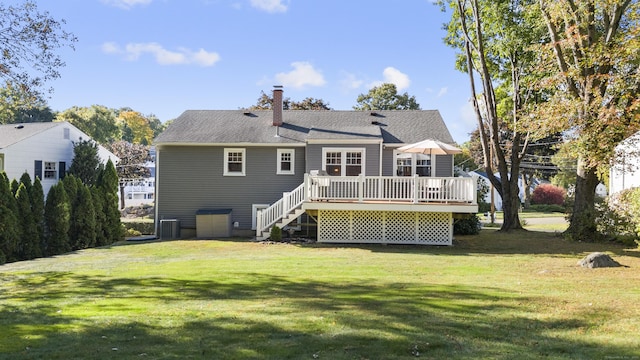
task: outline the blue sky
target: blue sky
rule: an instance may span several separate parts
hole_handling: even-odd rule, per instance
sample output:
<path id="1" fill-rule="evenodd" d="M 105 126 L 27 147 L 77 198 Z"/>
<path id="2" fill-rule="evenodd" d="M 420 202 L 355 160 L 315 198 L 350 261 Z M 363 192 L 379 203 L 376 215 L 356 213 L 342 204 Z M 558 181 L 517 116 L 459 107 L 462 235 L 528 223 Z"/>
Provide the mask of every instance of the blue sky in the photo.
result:
<path id="1" fill-rule="evenodd" d="M 309 0 L 39 0 L 39 8 L 67 21 L 66 28 L 79 38 L 75 51 L 64 50 L 62 54 L 67 64 L 61 78 L 51 83 L 55 90 L 48 102 L 52 109 L 61 111 L 73 106 L 103 105 L 114 108 L 129 107 L 144 114 L 154 114 L 163 121 L 175 118 L 187 109 L 237 109 L 255 104 L 261 91 L 270 92 L 274 85 L 284 85 L 285 96 L 297 101 L 308 97 L 321 98 L 335 110 L 352 110 L 358 95 L 383 82 L 394 82 L 400 91 L 415 96 L 422 109 L 439 109 L 456 142 L 465 142 L 476 124 L 470 107 L 468 77 L 454 69 L 454 51 L 443 44 L 443 25 L 449 17 L 429 0 L 375 1 Z"/>

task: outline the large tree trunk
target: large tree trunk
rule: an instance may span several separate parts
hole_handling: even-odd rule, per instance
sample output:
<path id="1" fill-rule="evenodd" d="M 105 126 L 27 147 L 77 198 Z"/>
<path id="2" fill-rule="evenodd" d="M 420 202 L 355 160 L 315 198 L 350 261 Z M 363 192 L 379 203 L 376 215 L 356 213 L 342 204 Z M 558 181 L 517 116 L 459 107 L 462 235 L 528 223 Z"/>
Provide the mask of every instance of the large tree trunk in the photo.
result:
<path id="1" fill-rule="evenodd" d="M 595 241 L 597 236 L 595 204 L 595 190 L 599 182 L 595 169 L 586 169 L 583 159 L 579 159 L 578 163 L 575 193 L 575 200 L 570 220 L 570 226 L 565 232 L 566 236 L 573 240 L 592 242 Z"/>
<path id="2" fill-rule="evenodd" d="M 519 217 L 520 202 L 519 200 L 517 182 L 515 191 L 511 188 L 514 186 L 509 186 L 509 194 L 505 193 L 502 203 L 503 209 L 503 223 L 501 227 L 500 231 L 509 231 L 511 230 L 522 229 Z M 509 185 L 513 185 L 510 182 Z"/>
<path id="3" fill-rule="evenodd" d="M 125 207 L 124 189 L 124 185 L 122 182 L 119 186 L 120 194 L 120 209 L 124 209 Z"/>
<path id="4" fill-rule="evenodd" d="M 518 180 L 519 176 L 520 157 L 518 156 L 519 146 L 521 139 L 521 135 L 515 132 L 514 137 L 514 142 L 510 156 L 511 167 L 509 169 L 504 157 L 500 157 L 499 167 L 501 176 L 502 190 L 503 222 L 500 231 L 506 231 L 522 229 L 519 217 L 520 204 Z"/>

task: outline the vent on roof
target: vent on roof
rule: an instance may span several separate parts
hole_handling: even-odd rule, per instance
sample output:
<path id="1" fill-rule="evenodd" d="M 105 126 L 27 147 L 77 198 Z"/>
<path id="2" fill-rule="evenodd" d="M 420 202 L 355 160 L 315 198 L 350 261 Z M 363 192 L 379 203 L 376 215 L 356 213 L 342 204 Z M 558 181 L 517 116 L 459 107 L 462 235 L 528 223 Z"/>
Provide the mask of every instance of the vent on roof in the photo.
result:
<path id="1" fill-rule="evenodd" d="M 245 116 L 250 116 L 252 115 L 251 111 L 247 110 L 244 110 L 243 113 Z"/>
<path id="2" fill-rule="evenodd" d="M 373 111 L 371 113 L 370 111 L 370 116 L 379 116 L 379 114 L 377 112 Z"/>
<path id="3" fill-rule="evenodd" d="M 376 120 L 374 120 L 370 122 L 372 123 L 370 124 L 375 125 L 380 125 L 380 123 Z"/>
<path id="4" fill-rule="evenodd" d="M 23 129 L 24 127 L 24 125 L 20 124 L 21 125 L 16 125 L 15 128 L 18 129 Z"/>

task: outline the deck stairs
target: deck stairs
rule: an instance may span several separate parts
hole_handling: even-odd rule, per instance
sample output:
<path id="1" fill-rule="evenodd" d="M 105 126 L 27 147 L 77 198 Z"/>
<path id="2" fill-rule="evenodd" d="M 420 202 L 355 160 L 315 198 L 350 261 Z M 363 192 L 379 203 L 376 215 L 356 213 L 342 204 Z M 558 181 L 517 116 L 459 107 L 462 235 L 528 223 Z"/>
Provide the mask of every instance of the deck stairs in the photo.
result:
<path id="1" fill-rule="evenodd" d="M 283 197 L 265 209 L 258 211 L 257 216 L 256 240 L 260 241 L 268 239 L 270 235 L 271 227 L 276 226 L 282 229 L 302 215 L 306 211 L 301 207 L 306 199 L 305 183 L 303 183 L 294 190 L 290 192 L 283 193 Z"/>

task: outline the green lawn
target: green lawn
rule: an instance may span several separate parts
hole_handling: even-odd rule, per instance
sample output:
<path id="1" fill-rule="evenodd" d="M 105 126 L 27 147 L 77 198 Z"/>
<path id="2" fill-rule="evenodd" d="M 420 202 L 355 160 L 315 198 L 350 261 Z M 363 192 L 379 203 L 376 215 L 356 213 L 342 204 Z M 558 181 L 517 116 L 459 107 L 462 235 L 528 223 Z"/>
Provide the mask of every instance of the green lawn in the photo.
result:
<path id="1" fill-rule="evenodd" d="M 457 237 L 453 247 L 265 244 L 241 240 L 141 242 L 0 266 L 0 359 L 410 359 L 481 358 L 504 359 L 640 359 L 640 252 L 613 245 L 570 243 L 550 232 L 518 232 L 507 235 L 484 229 L 480 236 Z M 588 270 L 575 265 L 579 259 L 592 251 L 605 251 L 627 267 Z"/>

